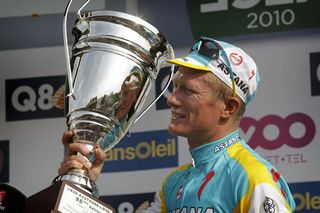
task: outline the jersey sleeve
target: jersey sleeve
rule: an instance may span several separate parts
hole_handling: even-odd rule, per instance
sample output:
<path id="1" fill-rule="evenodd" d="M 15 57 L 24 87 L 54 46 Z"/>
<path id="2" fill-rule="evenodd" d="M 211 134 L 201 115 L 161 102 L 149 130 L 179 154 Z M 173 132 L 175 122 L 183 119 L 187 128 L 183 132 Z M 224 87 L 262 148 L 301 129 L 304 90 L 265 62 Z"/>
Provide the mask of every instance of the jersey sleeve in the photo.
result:
<path id="1" fill-rule="evenodd" d="M 259 212 L 264 213 L 289 213 L 293 212 L 294 204 L 293 206 L 289 204 L 282 193 L 271 184 L 267 183 L 262 183 L 260 184 L 255 186 L 252 192 L 250 202 L 249 200 L 249 205 L 250 207 L 248 212 L 251 213 Z"/>

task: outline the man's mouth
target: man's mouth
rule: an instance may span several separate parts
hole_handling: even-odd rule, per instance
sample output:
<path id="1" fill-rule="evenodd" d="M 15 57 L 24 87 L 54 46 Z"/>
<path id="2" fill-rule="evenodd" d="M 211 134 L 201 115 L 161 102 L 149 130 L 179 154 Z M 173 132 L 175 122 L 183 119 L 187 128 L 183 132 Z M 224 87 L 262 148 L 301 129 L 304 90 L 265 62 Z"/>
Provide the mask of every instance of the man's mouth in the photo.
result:
<path id="1" fill-rule="evenodd" d="M 171 119 L 174 120 L 185 118 L 184 117 L 182 114 L 174 112 L 172 112 Z"/>

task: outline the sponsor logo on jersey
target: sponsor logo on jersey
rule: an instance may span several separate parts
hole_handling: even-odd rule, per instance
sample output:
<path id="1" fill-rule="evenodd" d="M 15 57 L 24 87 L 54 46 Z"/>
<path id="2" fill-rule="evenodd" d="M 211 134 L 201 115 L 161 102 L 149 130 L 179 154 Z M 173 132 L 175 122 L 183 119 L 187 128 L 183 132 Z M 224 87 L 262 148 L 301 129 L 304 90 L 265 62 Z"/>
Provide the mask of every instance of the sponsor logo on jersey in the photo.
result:
<path id="1" fill-rule="evenodd" d="M 277 213 L 279 212 L 279 208 L 276 202 L 272 199 L 268 197 L 267 196 L 261 205 L 260 208 L 260 213 Z"/>
<path id="2" fill-rule="evenodd" d="M 271 174 L 273 179 L 276 184 L 281 176 L 281 174 L 274 168 L 271 169 Z M 282 193 L 285 198 L 286 196 L 286 195 L 285 191 L 281 185 L 280 190 L 281 188 L 281 193 Z"/>
<path id="3" fill-rule="evenodd" d="M 181 186 L 180 187 L 178 190 L 177 194 L 176 195 L 176 199 L 177 201 L 181 198 L 183 194 L 184 188 L 185 187 Z"/>
<path id="4" fill-rule="evenodd" d="M 173 210 L 169 210 L 168 213 L 214 213 L 214 208 L 210 207 L 187 207 L 183 206 L 185 207 L 175 209 Z"/>
<path id="5" fill-rule="evenodd" d="M 234 137 L 230 139 L 225 141 L 226 142 L 220 143 L 221 144 L 215 146 L 214 148 L 214 152 L 216 153 L 221 151 L 226 148 L 232 145 L 238 141 L 239 139 L 239 137 L 237 136 L 235 137 Z"/>
<path id="6" fill-rule="evenodd" d="M 210 171 L 206 176 L 204 179 L 202 184 L 199 189 L 197 194 L 198 198 L 199 201 L 201 196 L 201 195 L 204 189 L 208 183 L 213 177 L 215 175 L 214 171 Z"/>

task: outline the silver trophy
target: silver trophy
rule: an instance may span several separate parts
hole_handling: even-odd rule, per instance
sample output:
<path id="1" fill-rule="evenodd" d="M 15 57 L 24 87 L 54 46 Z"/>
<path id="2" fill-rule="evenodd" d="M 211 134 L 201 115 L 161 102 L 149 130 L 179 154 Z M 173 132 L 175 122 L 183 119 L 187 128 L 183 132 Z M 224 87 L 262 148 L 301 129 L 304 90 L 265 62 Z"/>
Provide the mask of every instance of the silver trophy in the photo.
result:
<path id="1" fill-rule="evenodd" d="M 93 11 L 80 13 L 89 0 L 77 11 L 77 19 L 72 31 L 74 38 L 71 58 L 69 54 L 67 31 L 67 17 L 72 0 L 70 0 L 64 13 L 63 30 L 67 70 L 65 107 L 67 124 L 68 128 L 76 131 L 74 141 L 84 142 L 91 151 L 100 147 L 106 152 L 114 146 L 125 136 L 131 126 L 149 109 L 166 90 L 172 78 L 174 67 L 171 67 L 171 74 L 167 83 L 160 95 L 146 107 L 143 105 L 150 90 L 161 68 L 165 66 L 166 60 L 173 57 L 173 49 L 160 32 L 153 26 L 141 19 L 128 14 L 112 11 Z M 27 199 L 24 213 L 45 212 L 64 212 L 72 213 L 85 212 L 89 213 L 98 212 L 108 213 L 115 212 L 111 207 L 97 199 L 98 194 L 94 183 L 89 178 L 88 170 L 70 170 L 66 175 L 57 177 L 49 187 L 31 196 Z M 92 153 L 85 157 L 92 163 L 95 159 Z"/>
<path id="2" fill-rule="evenodd" d="M 129 129 L 151 106 L 157 99 L 147 107 L 143 105 L 150 90 L 161 68 L 166 65 L 166 60 L 173 57 L 173 49 L 160 32 L 153 26 L 140 18 L 124 13 L 112 11 L 92 11 L 81 14 L 81 11 L 85 5 L 77 12 L 77 19 L 72 31 L 74 38 L 71 59 L 69 55 L 67 32 L 66 27 L 68 10 L 72 1 L 71 0 L 66 9 L 64 23 L 64 40 L 67 63 L 67 77 L 65 107 L 68 128 L 76 131 L 74 141 L 84 142 L 91 151 L 99 147 L 106 151 L 110 150 L 114 146 L 125 136 Z M 87 190 L 94 194 L 93 184 L 88 177 L 87 170 L 72 170 L 56 180 L 66 180 Z M 95 160 L 94 155 L 90 154 L 86 157 L 91 163 Z M 162 93 L 167 88 L 172 77 L 173 67 L 169 80 Z"/>

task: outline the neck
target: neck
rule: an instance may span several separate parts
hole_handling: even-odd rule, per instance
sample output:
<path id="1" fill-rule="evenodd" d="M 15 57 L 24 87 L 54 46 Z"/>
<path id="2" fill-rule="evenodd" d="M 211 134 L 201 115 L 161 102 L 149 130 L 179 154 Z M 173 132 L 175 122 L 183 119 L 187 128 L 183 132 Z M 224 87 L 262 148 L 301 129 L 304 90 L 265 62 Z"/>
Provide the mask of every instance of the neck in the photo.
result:
<path id="1" fill-rule="evenodd" d="M 223 138 L 228 135 L 237 130 L 239 127 L 237 124 L 236 126 L 232 126 L 229 128 L 225 128 L 225 126 L 215 129 L 211 130 L 213 131 L 207 135 L 198 136 L 191 138 L 187 138 L 188 144 L 190 149 L 192 149 L 203 145 L 220 139 Z"/>

